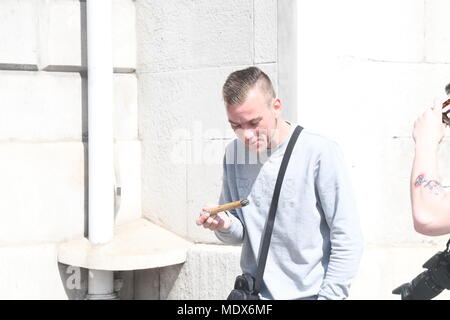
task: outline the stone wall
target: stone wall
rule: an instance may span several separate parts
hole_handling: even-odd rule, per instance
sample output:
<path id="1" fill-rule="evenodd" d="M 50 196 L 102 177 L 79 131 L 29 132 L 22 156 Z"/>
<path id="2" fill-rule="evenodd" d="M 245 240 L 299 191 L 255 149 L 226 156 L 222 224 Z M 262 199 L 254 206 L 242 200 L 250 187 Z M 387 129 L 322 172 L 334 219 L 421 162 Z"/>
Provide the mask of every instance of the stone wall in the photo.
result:
<path id="1" fill-rule="evenodd" d="M 3 44 L 0 50 L 0 171 L 2 200 L 0 204 L 0 257 L 1 299 L 51 299 L 82 298 L 84 281 L 68 288 L 66 280 L 75 272 L 67 266 L 57 264 L 57 243 L 86 234 L 87 214 L 87 178 L 85 171 L 87 156 L 86 140 L 87 132 L 86 33 L 86 2 L 76 0 L 5 0 L 0 2 L 0 38 Z M 115 131 L 117 163 L 123 189 L 122 208 L 117 218 L 117 224 L 141 217 L 141 173 L 140 169 L 141 157 L 140 143 L 138 139 L 136 57 L 135 20 L 135 3 L 130 0 L 113 0 L 113 39 L 115 111 Z"/>
<path id="2" fill-rule="evenodd" d="M 400 284 L 410 281 L 423 270 L 421 265 L 436 252 L 444 249 L 448 237 L 430 237 L 419 235 L 414 231 L 410 205 L 409 184 L 414 152 L 412 133 L 414 120 L 435 102 L 443 104 L 445 96 L 444 88 L 450 81 L 450 45 L 448 32 L 449 22 L 444 13 L 450 10 L 449 1 L 408 0 L 390 1 L 325 0 L 305 1 L 298 2 L 298 93 L 299 101 L 298 120 L 306 127 L 323 134 L 337 141 L 343 149 L 352 177 L 366 245 L 360 271 L 350 295 L 355 299 L 399 299 L 390 292 Z M 449 139 L 445 138 L 440 149 L 440 171 L 444 186 L 450 181 L 450 170 L 446 163 L 448 159 Z"/>

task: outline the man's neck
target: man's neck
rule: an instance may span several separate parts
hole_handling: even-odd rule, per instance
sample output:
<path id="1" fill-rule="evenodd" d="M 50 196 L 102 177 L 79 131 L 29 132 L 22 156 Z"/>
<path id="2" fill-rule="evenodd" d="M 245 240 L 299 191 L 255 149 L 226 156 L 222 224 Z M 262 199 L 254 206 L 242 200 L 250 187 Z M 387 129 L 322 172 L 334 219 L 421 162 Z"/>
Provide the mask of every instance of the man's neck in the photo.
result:
<path id="1" fill-rule="evenodd" d="M 278 122 L 278 126 L 275 133 L 271 144 L 270 149 L 272 149 L 281 144 L 285 141 L 289 133 L 291 125 L 283 119 L 279 119 Z"/>

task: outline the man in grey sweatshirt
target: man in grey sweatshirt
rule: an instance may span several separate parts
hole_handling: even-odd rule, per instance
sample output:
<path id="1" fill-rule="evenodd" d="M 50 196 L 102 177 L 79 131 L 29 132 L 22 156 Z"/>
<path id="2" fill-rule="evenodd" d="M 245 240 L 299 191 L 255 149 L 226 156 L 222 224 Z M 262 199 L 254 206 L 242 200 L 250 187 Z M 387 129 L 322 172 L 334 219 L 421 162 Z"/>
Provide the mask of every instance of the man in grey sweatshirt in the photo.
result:
<path id="1" fill-rule="evenodd" d="M 348 297 L 350 285 L 357 272 L 362 252 L 363 242 L 351 186 L 340 150 L 336 143 L 304 129 L 296 144 L 289 162 L 283 183 L 260 294 L 261 299 L 344 299 Z M 269 77 L 255 66 L 231 73 L 223 86 L 223 95 L 227 111 L 228 119 L 238 138 L 231 142 L 226 148 L 223 167 L 223 183 L 219 204 L 245 199 L 249 199 L 249 205 L 239 209 L 210 216 L 207 206 L 195 223 L 213 231 L 220 240 L 228 244 L 242 244 L 241 267 L 244 272 L 255 276 L 261 236 L 268 213 L 278 172 L 287 144 L 295 126 L 283 120 L 281 113 L 282 103 L 276 96 Z"/>

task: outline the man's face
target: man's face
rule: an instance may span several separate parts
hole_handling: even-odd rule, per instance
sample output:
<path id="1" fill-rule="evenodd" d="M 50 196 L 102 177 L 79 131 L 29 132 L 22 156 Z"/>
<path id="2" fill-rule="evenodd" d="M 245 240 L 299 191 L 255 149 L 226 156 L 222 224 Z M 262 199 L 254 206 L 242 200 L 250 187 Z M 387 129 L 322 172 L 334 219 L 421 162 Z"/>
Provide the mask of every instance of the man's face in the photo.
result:
<path id="1" fill-rule="evenodd" d="M 267 96 L 263 93 L 259 87 L 253 87 L 248 93 L 246 100 L 240 105 L 227 106 L 226 108 L 229 122 L 239 139 L 254 152 L 261 152 L 271 147 L 272 140 L 277 134 L 277 117 L 281 107 L 279 99 L 271 99 L 269 102 Z"/>

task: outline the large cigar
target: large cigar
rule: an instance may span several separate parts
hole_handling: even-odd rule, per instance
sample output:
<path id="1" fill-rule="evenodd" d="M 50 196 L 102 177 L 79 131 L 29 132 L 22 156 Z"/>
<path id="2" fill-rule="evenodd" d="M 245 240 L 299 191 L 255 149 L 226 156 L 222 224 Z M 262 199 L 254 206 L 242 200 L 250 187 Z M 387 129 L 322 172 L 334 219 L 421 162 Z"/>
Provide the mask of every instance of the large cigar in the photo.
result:
<path id="1" fill-rule="evenodd" d="M 209 210 L 210 214 L 210 215 L 214 215 L 218 213 L 219 212 L 230 210 L 232 210 L 243 207 L 249 204 L 249 200 L 245 199 L 246 200 L 241 200 L 224 204 L 213 208 Z"/>
<path id="2" fill-rule="evenodd" d="M 442 122 L 449 126 L 450 126 L 450 119 L 449 117 L 450 109 L 443 111 L 442 120 Z M 442 109 L 446 109 L 450 104 L 450 99 L 449 99 L 445 101 L 442 106 Z M 450 83 L 445 87 L 445 91 L 448 96 L 450 96 Z"/>
<path id="3" fill-rule="evenodd" d="M 442 116 L 442 122 L 448 126 L 450 126 L 450 120 L 449 116 L 450 112 L 450 109 L 446 109 L 448 110 L 443 111 Z M 443 103 L 442 108 L 443 110 L 447 108 L 450 104 L 450 98 Z"/>

